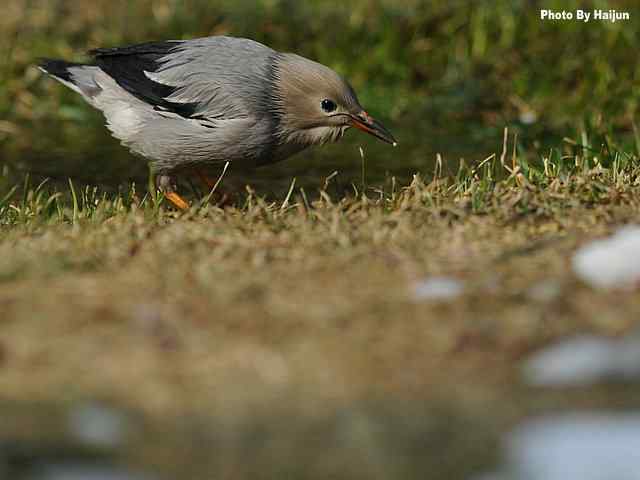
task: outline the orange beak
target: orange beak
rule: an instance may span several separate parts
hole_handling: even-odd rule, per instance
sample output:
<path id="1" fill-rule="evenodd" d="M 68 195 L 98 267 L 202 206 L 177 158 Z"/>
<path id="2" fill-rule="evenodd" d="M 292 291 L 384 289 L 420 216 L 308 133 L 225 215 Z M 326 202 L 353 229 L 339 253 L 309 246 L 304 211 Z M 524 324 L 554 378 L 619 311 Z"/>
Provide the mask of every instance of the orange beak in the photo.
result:
<path id="1" fill-rule="evenodd" d="M 355 115 L 350 115 L 352 126 L 358 129 L 368 133 L 385 142 L 396 146 L 397 142 L 393 136 L 382 124 L 371 117 L 365 110 Z"/>

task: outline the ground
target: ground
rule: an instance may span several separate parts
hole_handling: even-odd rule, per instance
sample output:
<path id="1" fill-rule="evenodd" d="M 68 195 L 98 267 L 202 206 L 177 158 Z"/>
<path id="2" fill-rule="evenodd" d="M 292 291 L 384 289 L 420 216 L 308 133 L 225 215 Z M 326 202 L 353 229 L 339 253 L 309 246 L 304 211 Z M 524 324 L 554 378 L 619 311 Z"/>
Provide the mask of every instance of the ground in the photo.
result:
<path id="1" fill-rule="evenodd" d="M 4 395 L 18 399 L 50 394 L 103 396 L 153 412 L 184 408 L 184 402 L 206 403 L 237 385 L 240 379 L 270 388 L 315 388 L 329 397 L 344 398 L 392 393 L 416 399 L 431 396 L 436 385 L 496 387 L 517 378 L 519 358 L 560 336 L 591 330 L 615 336 L 629 329 L 640 304 L 634 292 L 595 292 L 572 273 L 571 260 L 576 247 L 637 219 L 638 197 L 634 166 L 605 168 L 594 161 L 589 168 L 568 170 L 550 178 L 531 169 L 529 180 L 521 173 L 494 181 L 471 169 L 465 178 L 436 178 L 428 182 L 416 177 L 411 185 L 364 195 L 333 198 L 323 191 L 313 202 L 295 194 L 285 202 L 272 202 L 250 195 L 238 207 L 196 206 L 183 215 L 151 196 L 138 201 L 77 194 L 76 208 L 59 194 L 31 190 L 22 200 L 11 197 L 1 206 L 0 267 L 3 324 L 1 385 Z M 419 284 L 432 276 L 453 277 L 463 285 L 461 296 L 443 300 L 419 298 Z"/>
<path id="2" fill-rule="evenodd" d="M 496 431 L 541 408 L 584 404 L 599 405 L 620 404 L 632 398 L 606 389 L 592 396 L 530 392 L 522 382 L 521 367 L 528 354 L 560 338 L 589 331 L 616 337 L 631 330 L 640 308 L 640 300 L 633 290 L 598 291 L 580 281 L 570 267 L 575 249 L 626 224 L 637 222 L 640 199 L 634 156 L 604 165 L 598 155 L 555 163 L 547 161 L 539 168 L 491 159 L 477 169 L 463 166 L 455 176 L 415 177 L 410 185 L 387 184 L 380 188 L 332 197 L 326 188 L 313 195 L 295 189 L 284 199 L 270 202 L 249 191 L 236 205 L 222 207 L 196 201 L 187 213 L 176 212 L 155 193 L 99 194 L 96 189 L 72 186 L 64 193 L 47 186 L 27 187 L 20 196 L 9 188 L 0 206 L 0 264 L 2 319 L 0 385 L 4 399 L 21 404 L 32 402 L 72 404 L 90 399 L 129 409 L 156 421 L 189 417 L 237 418 L 252 431 L 258 418 L 271 428 L 296 411 L 306 418 L 332 418 L 341 408 L 353 413 L 371 402 L 392 413 L 390 438 L 407 440 L 396 415 L 432 408 L 454 411 L 484 432 Z M 420 289 L 426 280 L 443 277 L 455 279 L 463 291 L 449 298 L 425 298 Z M 460 444 L 460 424 L 441 427 Z"/>

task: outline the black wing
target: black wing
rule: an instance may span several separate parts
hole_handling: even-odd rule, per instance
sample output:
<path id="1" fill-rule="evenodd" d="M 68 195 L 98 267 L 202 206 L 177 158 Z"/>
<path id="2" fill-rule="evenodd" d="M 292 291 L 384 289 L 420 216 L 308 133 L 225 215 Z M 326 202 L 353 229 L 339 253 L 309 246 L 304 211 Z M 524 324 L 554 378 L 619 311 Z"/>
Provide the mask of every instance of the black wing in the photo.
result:
<path id="1" fill-rule="evenodd" d="M 164 41 L 147 43 L 123 47 L 95 49 L 88 52 L 95 57 L 95 64 L 111 77 L 123 88 L 134 96 L 160 110 L 173 112 L 188 119 L 195 113 L 196 104 L 190 103 L 178 103 L 167 101 L 166 98 L 176 91 L 176 87 L 154 82 L 144 72 L 155 73 L 162 65 L 161 59 L 176 50 L 183 42 L 179 41 Z"/>

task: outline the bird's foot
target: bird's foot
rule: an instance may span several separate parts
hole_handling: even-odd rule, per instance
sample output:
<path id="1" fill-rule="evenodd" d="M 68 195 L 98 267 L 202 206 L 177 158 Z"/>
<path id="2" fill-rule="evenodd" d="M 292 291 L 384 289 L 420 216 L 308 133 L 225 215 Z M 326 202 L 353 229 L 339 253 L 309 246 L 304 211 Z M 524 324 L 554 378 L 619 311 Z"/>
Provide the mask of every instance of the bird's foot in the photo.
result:
<path id="1" fill-rule="evenodd" d="M 180 195 L 175 192 L 171 191 L 172 192 L 163 192 L 163 194 L 174 206 L 180 210 L 184 211 L 189 209 L 189 205 Z"/>
<path id="2" fill-rule="evenodd" d="M 159 190 L 163 193 L 164 197 L 168 200 L 177 208 L 182 211 L 188 210 L 189 205 L 179 194 L 175 192 L 175 186 L 172 178 L 168 175 L 158 175 L 156 178 L 156 185 Z"/>

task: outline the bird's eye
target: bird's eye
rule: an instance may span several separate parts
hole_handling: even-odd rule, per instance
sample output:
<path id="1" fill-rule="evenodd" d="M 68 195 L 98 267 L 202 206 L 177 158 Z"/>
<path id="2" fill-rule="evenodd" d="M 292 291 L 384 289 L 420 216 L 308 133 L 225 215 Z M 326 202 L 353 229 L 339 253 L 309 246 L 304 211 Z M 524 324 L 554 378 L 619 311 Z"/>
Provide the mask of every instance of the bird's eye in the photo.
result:
<path id="1" fill-rule="evenodd" d="M 331 100 L 327 99 L 323 99 L 321 103 L 321 107 L 325 112 L 330 113 L 336 110 L 337 106 L 336 103 Z"/>

